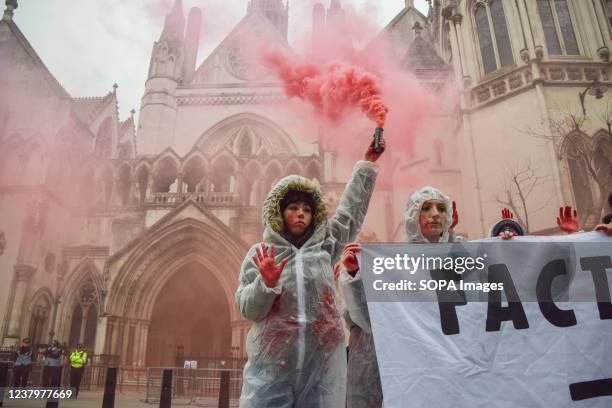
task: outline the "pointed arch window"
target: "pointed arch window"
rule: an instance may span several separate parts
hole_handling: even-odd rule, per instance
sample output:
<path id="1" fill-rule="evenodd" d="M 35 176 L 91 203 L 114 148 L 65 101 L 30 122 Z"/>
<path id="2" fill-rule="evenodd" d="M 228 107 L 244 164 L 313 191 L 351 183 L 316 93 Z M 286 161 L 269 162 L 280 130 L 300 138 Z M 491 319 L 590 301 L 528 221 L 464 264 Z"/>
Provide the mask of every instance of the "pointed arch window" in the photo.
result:
<path id="1" fill-rule="evenodd" d="M 30 326 L 28 334 L 31 339 L 33 344 L 46 343 L 48 327 L 48 321 L 50 310 L 50 305 L 43 301 L 38 301 L 32 308 Z"/>
<path id="2" fill-rule="evenodd" d="M 90 349 L 95 346 L 95 339 L 97 324 L 97 318 L 98 316 L 96 304 L 96 290 L 94 286 L 91 282 L 87 282 L 81 286 L 78 292 L 76 301 L 74 305 L 70 328 L 69 339 L 70 345 L 74 345 L 78 343 L 83 343 L 85 347 Z"/>
<path id="3" fill-rule="evenodd" d="M 602 204 L 603 204 L 607 195 L 612 189 L 612 142 L 606 133 L 595 146 L 593 161 L 594 168 L 598 184 L 604 187 L 604 191 L 601 191 L 602 196 L 600 197 Z"/>
<path id="4" fill-rule="evenodd" d="M 543 30 L 547 49 L 550 55 L 578 55 L 580 54 L 578 45 L 567 0 L 537 0 L 538 5 L 538 9 Z"/>
<path id="5" fill-rule="evenodd" d="M 513 64 L 514 60 L 511 45 L 503 4 L 503 0 L 482 0 L 477 2 L 474 8 L 474 18 L 480 50 L 483 70 L 485 74 L 492 72 L 504 66 Z"/>
<path id="6" fill-rule="evenodd" d="M 581 153 L 581 149 L 585 149 L 582 145 L 576 146 L 577 142 L 573 139 L 573 143 L 568 146 L 567 151 L 567 160 L 574 197 L 577 209 L 579 213 L 579 218 L 583 220 L 587 219 L 587 215 L 591 212 L 593 205 L 593 195 L 590 187 L 589 178 L 587 172 L 587 166 L 584 157 Z"/>

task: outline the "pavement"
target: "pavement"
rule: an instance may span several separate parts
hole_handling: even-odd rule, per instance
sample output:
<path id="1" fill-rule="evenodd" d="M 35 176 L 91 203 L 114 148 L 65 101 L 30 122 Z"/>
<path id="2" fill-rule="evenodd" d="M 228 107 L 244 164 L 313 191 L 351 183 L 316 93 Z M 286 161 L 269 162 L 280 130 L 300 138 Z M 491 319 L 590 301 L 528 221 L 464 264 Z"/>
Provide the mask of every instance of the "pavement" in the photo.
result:
<path id="1" fill-rule="evenodd" d="M 58 404 L 58 408 L 101 408 L 103 399 L 103 391 L 80 391 L 78 399 L 60 400 Z M 114 408 L 155 408 L 159 407 L 159 401 L 155 401 L 145 402 L 145 397 L 144 393 L 116 393 Z M 193 407 L 214 408 L 218 408 L 218 401 L 211 398 L 198 399 L 193 402 L 186 398 L 177 398 L 172 400 L 172 407 Z M 15 407 L 24 408 L 44 408 L 46 405 L 46 400 L 9 400 L 5 394 L 2 408 L 11 408 Z M 238 407 L 238 400 L 232 400 L 229 407 L 234 408 Z"/>

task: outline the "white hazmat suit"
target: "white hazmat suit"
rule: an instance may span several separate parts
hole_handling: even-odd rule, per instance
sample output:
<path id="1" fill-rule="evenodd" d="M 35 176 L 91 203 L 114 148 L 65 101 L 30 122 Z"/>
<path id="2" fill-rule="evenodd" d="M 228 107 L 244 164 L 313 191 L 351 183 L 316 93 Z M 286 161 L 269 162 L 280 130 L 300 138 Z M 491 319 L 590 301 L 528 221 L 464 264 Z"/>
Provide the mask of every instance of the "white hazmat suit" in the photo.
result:
<path id="1" fill-rule="evenodd" d="M 344 245 L 355 239 L 363 223 L 374 187 L 377 174 L 377 165 L 368 161 L 358 161 L 333 217 L 329 220 L 321 191 L 316 184 L 300 176 L 289 176 L 279 181 L 270 192 L 263 205 L 264 244 L 276 246 L 276 263 L 289 257 L 275 288 L 268 288 L 263 281 L 259 270 L 251 259 L 256 253 L 256 244 L 250 249 L 243 262 L 235 297 L 242 316 L 254 322 L 247 336 L 248 361 L 244 369 L 240 408 L 291 407 L 345 408 L 346 386 L 346 355 L 342 318 L 336 302 L 336 294 L 331 268 L 341 255 Z M 303 191 L 312 194 L 314 201 L 314 231 L 308 240 L 298 249 L 283 236 L 283 220 L 279 204 L 290 190 Z"/>
<path id="2" fill-rule="evenodd" d="M 382 389 L 374 345 L 374 341 L 362 282 L 359 272 L 352 278 L 343 267 L 340 277 L 340 289 L 344 299 L 346 309 L 345 319 L 350 331 L 349 346 L 349 357 L 347 379 L 347 408 L 377 408 L 382 406 L 383 400 Z M 427 186 L 413 193 L 407 203 L 404 215 L 406 238 L 407 243 L 431 243 L 421 232 L 419 220 L 422 206 L 428 200 L 439 200 L 444 202 L 447 210 L 444 222 L 444 232 L 441 236 L 439 242 L 451 242 L 462 238 L 456 236 L 448 231 L 452 223 L 452 203 L 448 197 L 435 188 Z"/>

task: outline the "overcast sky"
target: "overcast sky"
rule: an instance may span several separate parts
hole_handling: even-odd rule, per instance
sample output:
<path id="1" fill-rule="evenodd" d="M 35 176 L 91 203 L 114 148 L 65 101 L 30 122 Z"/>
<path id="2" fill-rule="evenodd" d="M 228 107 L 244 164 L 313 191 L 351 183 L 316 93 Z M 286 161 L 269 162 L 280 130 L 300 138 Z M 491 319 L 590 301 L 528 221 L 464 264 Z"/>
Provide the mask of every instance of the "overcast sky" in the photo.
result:
<path id="1" fill-rule="evenodd" d="M 130 108 L 139 109 L 146 79 L 153 42 L 158 39 L 162 29 L 165 15 L 175 0 L 19 0 L 19 6 L 15 13 L 15 21 L 51 72 L 72 96 L 102 96 L 112 89 L 113 82 L 118 84 L 120 116 L 122 120 L 128 117 Z M 198 60 L 202 61 L 232 29 L 246 13 L 247 0 L 183 0 L 185 16 L 190 7 L 197 6 L 202 9 L 203 23 Z M 382 28 L 404 7 L 405 0 L 341 0 L 342 5 L 350 5 L 360 14 L 371 15 L 373 23 Z M 290 9 L 289 24 L 290 28 L 289 41 L 295 42 L 310 30 L 312 5 L 315 0 L 289 0 Z M 415 6 L 425 14 L 427 7 L 425 0 L 414 0 Z M 321 0 L 326 6 L 330 0 Z"/>

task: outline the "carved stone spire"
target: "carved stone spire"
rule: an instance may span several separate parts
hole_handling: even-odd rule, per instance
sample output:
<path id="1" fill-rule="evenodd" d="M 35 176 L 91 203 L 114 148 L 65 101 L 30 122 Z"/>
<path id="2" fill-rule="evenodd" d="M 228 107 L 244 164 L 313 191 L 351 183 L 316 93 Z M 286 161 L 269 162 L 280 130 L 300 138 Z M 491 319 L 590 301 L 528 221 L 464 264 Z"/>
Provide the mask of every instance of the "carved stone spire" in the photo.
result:
<path id="1" fill-rule="evenodd" d="M 18 5 L 17 0 L 6 0 L 5 2 L 6 8 L 4 12 L 4 14 L 3 19 L 7 21 L 12 20 L 14 14 L 14 10 L 18 8 Z"/>

